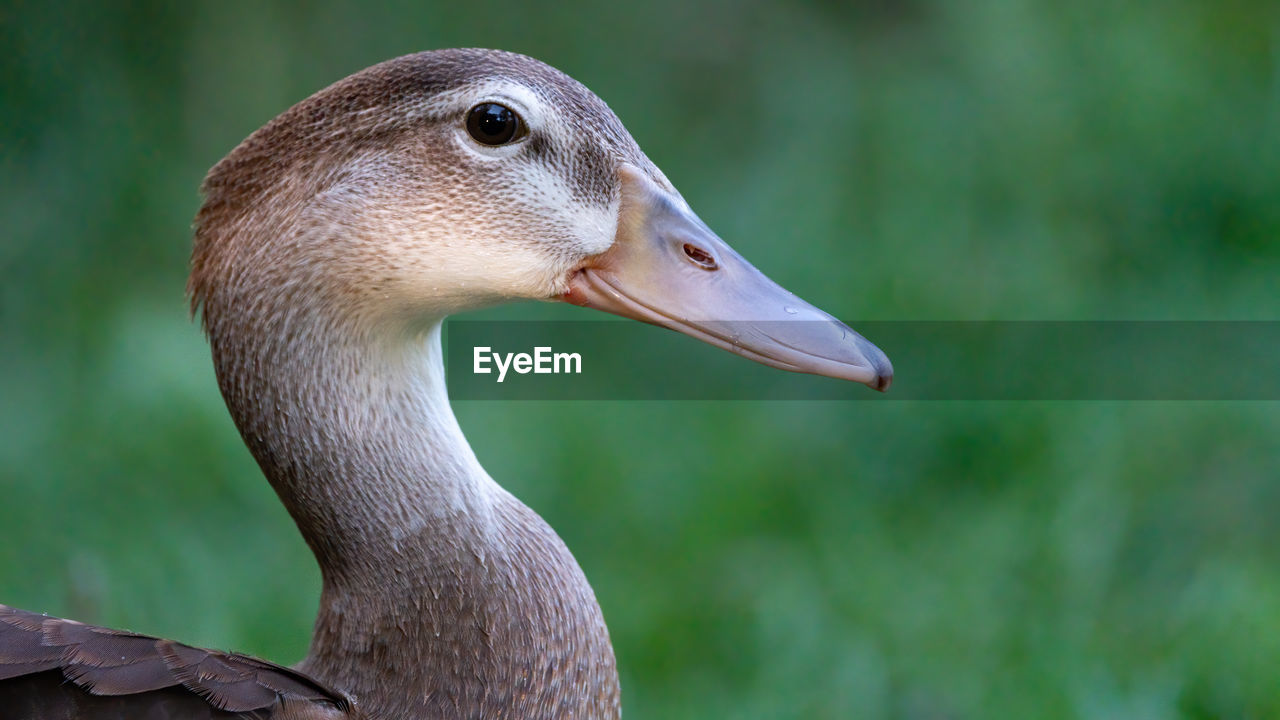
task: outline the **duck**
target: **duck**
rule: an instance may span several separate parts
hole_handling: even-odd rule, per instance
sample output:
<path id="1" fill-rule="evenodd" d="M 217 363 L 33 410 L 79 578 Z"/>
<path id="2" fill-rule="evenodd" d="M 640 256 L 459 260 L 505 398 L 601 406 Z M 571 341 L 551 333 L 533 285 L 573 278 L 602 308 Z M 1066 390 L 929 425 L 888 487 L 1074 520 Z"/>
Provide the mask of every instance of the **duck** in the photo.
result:
<path id="1" fill-rule="evenodd" d="M 603 614 L 585 574 L 555 530 L 486 473 L 458 426 L 446 390 L 440 330 L 447 316 L 516 300 L 562 301 L 665 327 L 769 366 L 887 388 L 893 371 L 885 353 L 849 327 L 774 283 L 714 234 L 637 144 L 605 102 L 571 77 L 530 57 L 497 50 L 451 49 L 402 56 L 359 71 L 301 101 L 249 136 L 208 172 L 195 225 L 188 292 L 207 338 L 219 387 L 241 436 L 319 563 L 323 584 L 308 655 L 294 667 L 0 605 L 0 718 L 249 718 L 281 720 L 406 720 L 410 718 L 617 719 L 622 714 L 617 666 Z"/>

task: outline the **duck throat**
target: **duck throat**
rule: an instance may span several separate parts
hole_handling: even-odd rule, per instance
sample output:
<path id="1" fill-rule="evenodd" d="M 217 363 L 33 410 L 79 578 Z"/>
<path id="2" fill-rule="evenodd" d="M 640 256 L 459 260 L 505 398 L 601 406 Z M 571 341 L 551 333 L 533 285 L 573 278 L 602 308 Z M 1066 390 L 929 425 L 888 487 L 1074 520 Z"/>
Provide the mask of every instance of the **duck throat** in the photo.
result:
<path id="1" fill-rule="evenodd" d="M 564 543 L 540 517 L 494 483 L 479 465 L 450 408 L 444 383 L 439 320 L 409 331 L 378 334 L 333 322 L 311 322 L 290 333 L 271 327 L 223 329 L 206 306 L 206 318 L 220 386 L 243 437 L 316 556 L 322 571 L 323 589 L 310 652 L 299 668 L 351 695 L 371 718 L 618 718 L 618 678 L 607 630 L 592 590 Z"/>

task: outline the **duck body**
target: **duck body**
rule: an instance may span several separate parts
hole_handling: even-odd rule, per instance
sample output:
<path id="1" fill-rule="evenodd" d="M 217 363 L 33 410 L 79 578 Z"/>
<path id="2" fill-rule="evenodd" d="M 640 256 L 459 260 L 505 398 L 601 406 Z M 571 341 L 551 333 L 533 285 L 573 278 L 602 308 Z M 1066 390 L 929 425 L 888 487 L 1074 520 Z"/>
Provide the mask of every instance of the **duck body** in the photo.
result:
<path id="1" fill-rule="evenodd" d="M 672 327 L 761 362 L 885 386 L 891 371 L 882 354 L 857 334 L 768 281 L 705 228 L 599 97 L 558 71 L 524 56 L 488 50 L 451 50 L 414 54 L 375 66 L 316 93 L 253 134 L 211 170 L 204 184 L 205 202 L 197 218 L 190 291 L 209 339 L 218 382 L 235 424 L 319 562 L 324 584 L 309 654 L 295 671 L 136 635 L 110 682 L 81 681 L 97 648 L 124 634 L 6 609 L 0 612 L 0 695 L 33 711 L 72 701 L 93 708 L 74 717 L 205 717 L 163 707 L 173 701 L 203 707 L 211 717 L 330 718 L 618 718 L 621 712 L 616 664 L 603 615 L 584 573 L 553 529 L 485 473 L 457 425 L 445 389 L 439 329 L 448 314 L 516 299 L 560 299 Z M 200 686 L 199 661 L 229 667 L 227 687 L 215 692 Z M 755 318 L 811 321 L 746 334 L 721 322 Z M 87 628 L 88 645 L 59 645 L 68 628 Z M 132 679 L 127 668 L 151 669 Z M 52 687 L 57 673 L 72 681 Z"/>

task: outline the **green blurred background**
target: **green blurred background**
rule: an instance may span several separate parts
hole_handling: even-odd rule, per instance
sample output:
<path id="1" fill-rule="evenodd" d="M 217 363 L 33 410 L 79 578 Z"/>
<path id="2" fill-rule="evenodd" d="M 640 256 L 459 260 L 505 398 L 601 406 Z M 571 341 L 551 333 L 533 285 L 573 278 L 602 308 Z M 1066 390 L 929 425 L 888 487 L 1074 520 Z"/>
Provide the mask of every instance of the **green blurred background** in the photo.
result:
<path id="1" fill-rule="evenodd" d="M 192 217 L 203 172 L 251 131 L 314 90 L 381 59 L 436 46 L 490 46 L 525 52 L 561 68 L 602 95 L 710 225 L 778 281 L 840 317 L 855 320 L 1280 319 L 1280 6 L 1270 0 L 1144 3 L 1032 0 L 822 2 L 472 3 L 177 3 L 9 2 L 0 9 L 0 602 L 292 662 L 304 654 L 319 587 L 314 562 L 241 443 L 217 393 L 206 349 L 182 298 Z M 614 636 L 628 718 L 1280 718 L 1280 408 L 1276 402 L 459 403 L 459 417 L 488 471 L 557 527 L 591 578 Z M 537 306 L 515 312 L 580 319 L 577 308 Z"/>

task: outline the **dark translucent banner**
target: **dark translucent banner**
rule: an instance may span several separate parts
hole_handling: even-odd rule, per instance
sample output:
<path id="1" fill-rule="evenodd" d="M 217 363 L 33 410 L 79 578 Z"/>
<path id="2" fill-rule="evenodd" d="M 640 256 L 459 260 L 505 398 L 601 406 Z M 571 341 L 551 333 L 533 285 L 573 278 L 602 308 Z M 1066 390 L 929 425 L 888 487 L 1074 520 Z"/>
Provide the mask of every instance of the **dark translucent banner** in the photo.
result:
<path id="1" fill-rule="evenodd" d="M 896 368 L 892 387 L 885 395 L 858 384 L 772 369 L 668 330 L 629 321 L 554 321 L 550 322 L 450 320 L 445 326 L 446 367 L 451 398 L 463 400 L 982 400 L 1011 401 L 1066 400 L 1280 400 L 1280 321 L 1184 322 L 855 322 L 850 325 L 886 352 Z"/>

